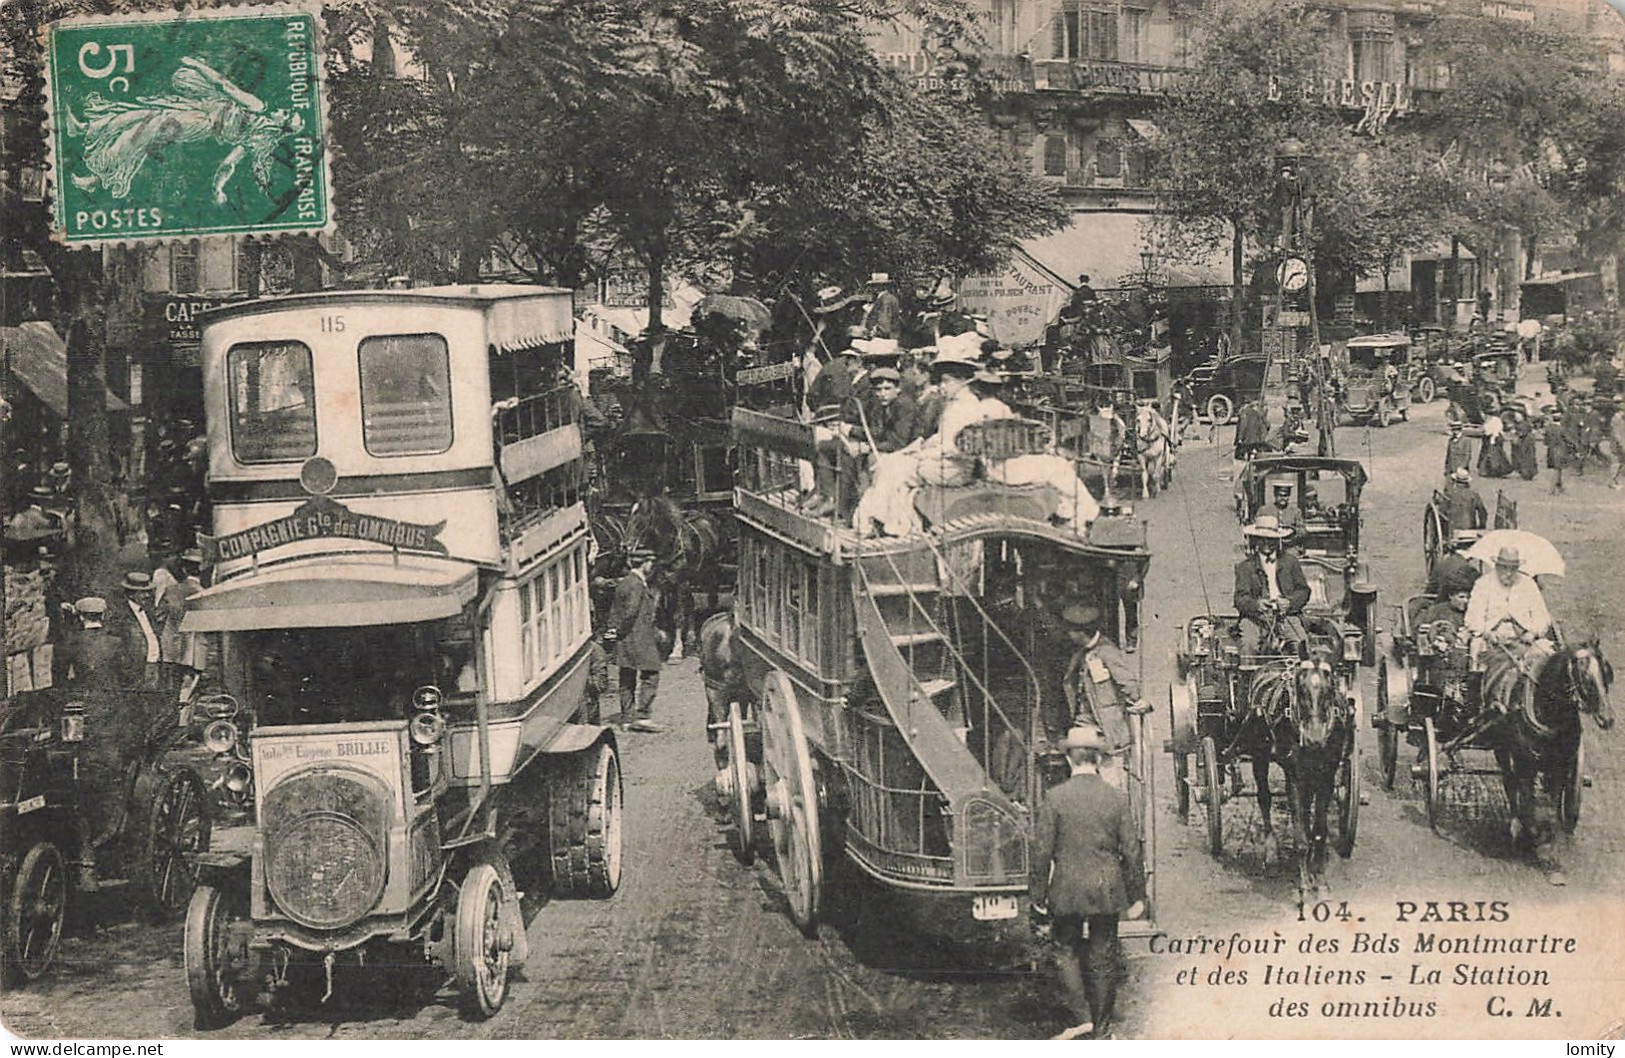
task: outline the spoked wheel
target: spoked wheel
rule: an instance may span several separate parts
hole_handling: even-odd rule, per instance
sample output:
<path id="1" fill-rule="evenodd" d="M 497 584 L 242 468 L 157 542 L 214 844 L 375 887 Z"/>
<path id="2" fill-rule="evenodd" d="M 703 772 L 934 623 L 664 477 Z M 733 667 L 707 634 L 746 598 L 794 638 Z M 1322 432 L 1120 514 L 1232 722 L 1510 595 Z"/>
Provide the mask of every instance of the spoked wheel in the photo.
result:
<path id="1" fill-rule="evenodd" d="M 1571 834 L 1575 831 L 1580 818 L 1582 790 L 1584 779 L 1584 740 L 1582 736 L 1577 743 L 1570 771 L 1565 782 L 1558 788 L 1558 820 L 1564 831 Z"/>
<path id="2" fill-rule="evenodd" d="M 63 859 L 55 844 L 40 841 L 28 850 L 13 877 L 7 894 L 4 928 L 4 960 L 0 967 L 7 982 L 36 980 L 50 968 L 57 950 L 65 918 L 67 895 L 67 877 Z"/>
<path id="3" fill-rule="evenodd" d="M 1423 545 L 1425 564 L 1429 574 L 1440 557 L 1442 531 L 1436 510 L 1430 505 L 1424 514 L 1423 533 Z"/>
<path id="4" fill-rule="evenodd" d="M 1417 397 L 1423 403 L 1431 403 L 1437 395 L 1435 382 L 1432 377 L 1424 375 L 1417 383 Z"/>
<path id="5" fill-rule="evenodd" d="M 1223 846 L 1221 799 L 1223 775 L 1215 743 L 1211 736 L 1206 736 L 1202 739 L 1200 753 L 1200 764 L 1206 789 L 1208 837 L 1210 853 L 1216 857 L 1222 854 Z"/>
<path id="6" fill-rule="evenodd" d="M 182 770 L 168 776 L 155 776 L 160 785 L 146 806 L 147 816 L 140 835 L 141 844 L 135 878 L 141 897 L 150 909 L 162 918 L 171 918 L 185 910 L 197 881 L 196 867 L 188 857 L 208 849 L 211 827 L 205 809 L 204 789 L 200 777 L 190 770 Z"/>
<path id="7" fill-rule="evenodd" d="M 220 1028 L 230 1023 L 247 1010 L 254 998 L 257 986 L 257 958 L 249 946 L 249 912 L 245 894 L 203 882 L 194 889 L 188 906 L 183 947 L 185 971 L 198 1029 Z"/>
<path id="8" fill-rule="evenodd" d="M 1378 662 L 1377 676 L 1379 760 L 1384 789 L 1392 791 L 1397 771 L 1398 747 L 1398 728 L 1391 712 L 1391 701 L 1388 683 L 1388 657 L 1381 657 Z"/>
<path id="9" fill-rule="evenodd" d="M 1442 805 L 1440 800 L 1441 782 L 1438 742 L 1433 717 L 1424 717 L 1425 754 L 1426 758 L 1426 806 L 1428 821 L 1431 828 L 1438 831 L 1442 816 Z"/>
<path id="10" fill-rule="evenodd" d="M 1351 857 L 1356 842 L 1361 781 L 1358 736 L 1363 710 L 1360 691 L 1357 684 L 1351 697 L 1351 723 L 1345 752 L 1339 766 L 1334 789 L 1339 829 L 1335 847 L 1342 858 Z"/>
<path id="11" fill-rule="evenodd" d="M 760 718 L 762 734 L 762 778 L 766 796 L 767 815 L 782 884 L 793 922 L 808 936 L 816 935 L 820 906 L 823 859 L 819 828 L 819 808 L 812 763 L 794 686 L 782 672 L 768 672 L 761 694 Z"/>
<path id="12" fill-rule="evenodd" d="M 727 727 L 718 741 L 727 757 L 719 774 L 727 788 L 723 793 L 724 806 L 728 811 L 734 826 L 731 842 L 732 851 L 741 864 L 748 866 L 755 861 L 755 836 L 752 800 L 755 772 L 748 761 L 741 705 L 736 701 L 730 703 Z"/>
<path id="13" fill-rule="evenodd" d="M 514 897 L 506 888 L 497 869 L 491 863 L 477 863 L 468 872 L 459 891 L 455 940 L 455 976 L 463 1008 L 468 1017 L 489 1018 L 500 1009 L 506 997 L 509 962 L 514 940 L 505 931 L 506 903 Z"/>

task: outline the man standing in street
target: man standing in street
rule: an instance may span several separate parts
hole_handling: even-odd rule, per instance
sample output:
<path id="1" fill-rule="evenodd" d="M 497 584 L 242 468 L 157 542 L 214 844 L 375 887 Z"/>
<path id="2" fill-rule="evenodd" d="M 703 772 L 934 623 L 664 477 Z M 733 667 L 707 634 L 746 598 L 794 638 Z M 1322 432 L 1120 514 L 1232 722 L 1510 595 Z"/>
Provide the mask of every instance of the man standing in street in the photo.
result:
<path id="1" fill-rule="evenodd" d="M 628 556 L 629 570 L 616 587 L 605 634 L 606 640 L 616 641 L 615 656 L 619 671 L 620 721 L 624 730 L 655 733 L 664 729 L 652 719 L 652 709 L 658 685 L 663 656 L 654 620 L 659 600 L 657 591 L 649 582 L 655 556 L 651 550 L 632 550 Z"/>
<path id="2" fill-rule="evenodd" d="M 1443 495 L 1446 519 L 1453 532 L 1457 530 L 1482 530 L 1488 526 L 1488 512 L 1482 497 L 1470 484 L 1471 478 L 1469 470 L 1465 466 L 1456 468 Z"/>
<path id="3" fill-rule="evenodd" d="M 1458 469 L 1470 470 L 1473 464 L 1473 455 L 1471 439 L 1465 436 L 1463 422 L 1457 418 L 1449 422 L 1449 440 L 1447 444 L 1444 472 L 1447 479 L 1452 477 Z"/>
<path id="4" fill-rule="evenodd" d="M 1032 834 L 1032 860 L 1029 891 L 1035 926 L 1048 924 L 1057 947 L 1057 968 L 1078 1022 L 1054 1038 L 1109 1037 L 1121 969 L 1118 936 L 1119 915 L 1135 920 L 1144 913 L 1145 878 L 1141 851 L 1127 795 L 1100 778 L 1099 763 L 1109 750 L 1098 728 L 1074 727 L 1063 743 L 1072 777 L 1045 793 Z"/>
<path id="5" fill-rule="evenodd" d="M 1112 754 L 1126 753 L 1132 741 L 1128 715 L 1149 712 L 1149 706 L 1142 699 L 1138 675 L 1123 653 L 1101 634 L 1101 611 L 1094 607 L 1076 604 L 1065 607 L 1061 615 L 1074 650 L 1064 676 L 1063 687 L 1075 724 L 1091 723 L 1102 731 Z"/>
<path id="6" fill-rule="evenodd" d="M 190 598 L 203 590 L 201 580 L 202 552 L 192 547 L 176 558 L 175 567 L 178 579 L 164 591 L 158 605 L 162 676 L 161 687 L 168 702 L 185 701 L 203 666 L 197 634 L 180 631 Z"/>
<path id="7" fill-rule="evenodd" d="M 1246 402 L 1240 410 L 1235 430 L 1233 480 L 1239 482 L 1244 464 L 1267 446 L 1269 430 L 1268 419 L 1260 398 L 1255 397 Z"/>
<path id="8" fill-rule="evenodd" d="M 138 570 L 126 573 L 122 586 L 124 593 L 123 603 L 115 609 L 116 619 L 110 622 L 116 632 L 131 643 L 132 653 L 144 656 L 145 666 L 141 686 L 149 690 L 155 689 L 159 686 L 162 651 L 157 629 L 158 623 L 153 607 L 153 582 L 150 574 Z"/>

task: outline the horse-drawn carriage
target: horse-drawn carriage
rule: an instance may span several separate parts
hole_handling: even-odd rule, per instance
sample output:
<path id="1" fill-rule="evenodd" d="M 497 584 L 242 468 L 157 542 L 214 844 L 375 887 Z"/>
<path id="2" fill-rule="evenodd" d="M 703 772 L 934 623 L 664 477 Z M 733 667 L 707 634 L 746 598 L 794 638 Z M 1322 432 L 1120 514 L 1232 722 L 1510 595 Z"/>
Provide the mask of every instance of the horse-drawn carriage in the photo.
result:
<path id="1" fill-rule="evenodd" d="M 1412 783 L 1421 786 L 1430 827 L 1441 829 L 1447 810 L 1458 801 L 1452 788 L 1469 777 L 1499 777 L 1506 793 L 1514 837 L 1536 834 L 1534 800 L 1537 777 L 1554 799 L 1557 822 L 1566 833 L 1577 827 L 1585 775 L 1582 714 L 1589 714 L 1604 730 L 1613 723 L 1607 695 L 1613 672 L 1596 641 L 1567 645 L 1560 627 L 1553 625 L 1553 649 L 1521 653 L 1522 647 L 1485 642 L 1485 654 L 1501 653 L 1500 665 L 1473 665 L 1469 640 L 1459 622 L 1436 617 L 1435 596 L 1420 594 L 1395 608 L 1393 642 L 1378 666 L 1377 707 L 1371 721 L 1378 732 L 1380 765 L 1385 787 L 1392 790 L 1399 772 L 1402 743 L 1416 751 L 1409 772 Z M 1525 569 L 1537 576 L 1562 576 L 1562 559 L 1543 539 L 1517 529 L 1486 532 L 1467 556 L 1488 563 L 1510 542 L 1521 549 Z"/>
<path id="2" fill-rule="evenodd" d="M 1445 543 L 1454 539 L 1457 531 L 1482 530 L 1487 527 L 1453 524 L 1451 506 L 1443 490 L 1434 489 L 1424 514 L 1422 537 L 1423 554 L 1427 570 L 1431 574 L 1435 565 L 1443 553 Z M 1497 490 L 1495 504 L 1489 528 L 1498 529 L 1518 528 L 1518 504 L 1501 490 Z"/>
<path id="3" fill-rule="evenodd" d="M 1238 518 L 1245 525 L 1267 511 L 1278 489 L 1289 489 L 1288 508 L 1295 511 L 1301 524 L 1287 544 L 1297 552 L 1311 590 L 1309 609 L 1360 632 L 1358 660 L 1367 665 L 1375 664 L 1376 587 L 1360 554 L 1360 496 L 1367 477 L 1363 465 L 1352 459 L 1289 454 L 1256 457 L 1245 466 L 1236 494 Z"/>
<path id="4" fill-rule="evenodd" d="M 1142 498 L 1150 498 L 1170 485 L 1177 462 L 1180 439 L 1177 418 L 1165 418 L 1149 400 L 1131 402 L 1125 389 L 1045 379 L 1008 403 L 1026 417 L 1044 423 L 1059 448 L 1074 459 L 1081 477 L 1098 488 L 1102 497 L 1137 491 Z M 1100 415 L 1098 409 L 1109 404 L 1114 408 L 1113 415 Z"/>
<path id="5" fill-rule="evenodd" d="M 1257 652 L 1245 649 L 1241 617 L 1234 614 L 1200 614 L 1178 629 L 1176 652 L 1179 679 L 1169 688 L 1170 737 L 1164 747 L 1174 758 L 1176 806 L 1181 820 L 1188 822 L 1192 800 L 1205 805 L 1209 850 L 1217 857 L 1224 848 L 1222 803 L 1244 793 L 1241 763 L 1249 763 L 1263 825 L 1266 859 L 1274 856 L 1270 764 L 1277 763 L 1285 773 L 1298 833 L 1301 890 L 1307 890 L 1320 875 L 1330 810 L 1335 807 L 1335 847 L 1343 858 L 1353 854 L 1358 822 L 1360 774 L 1357 735 L 1363 708 L 1357 665 L 1361 632 L 1306 613 L 1307 651 L 1288 649 L 1272 634 L 1266 633 Z"/>
<path id="6" fill-rule="evenodd" d="M 1472 425 L 1482 425 L 1487 415 L 1495 414 L 1502 405 L 1516 396 L 1521 356 L 1518 350 L 1492 339 L 1478 347 L 1472 354 L 1470 369 L 1462 371 L 1462 377 L 1452 383 L 1449 394 L 1452 405 L 1452 414 Z"/>
<path id="7" fill-rule="evenodd" d="M 1142 522 L 1104 515 L 1087 526 L 1056 523 L 1059 495 L 1053 485 L 1007 485 L 982 475 L 1001 458 L 1020 457 L 1040 432 L 1017 419 L 966 426 L 958 437 L 958 459 L 972 471 L 957 485 L 922 485 L 912 497 L 925 529 L 908 537 L 861 537 L 839 519 L 809 514 L 797 505 L 797 464 L 819 456 L 814 426 L 740 409 L 733 418 L 740 459 L 738 502 L 742 565 L 733 615 L 713 619 L 702 633 L 702 655 L 719 762 L 718 793 L 733 822 L 732 844 L 742 860 L 750 861 L 765 821 L 793 919 L 810 935 L 819 919 L 827 858 L 842 852 L 865 875 L 890 889 L 920 897 L 955 898 L 942 926 L 1015 918 L 1028 883 L 1031 827 L 1047 790 L 1067 773 L 1058 742 L 1072 721 L 1060 684 L 1072 646 L 1056 633 L 1055 599 L 1102 600 L 1115 613 L 1117 575 L 1125 563 L 1142 579 L 1149 561 Z M 1153 863 L 1152 772 L 1145 751 L 1144 717 L 1131 718 L 1132 744 L 1120 773 L 1139 828 L 1148 875 Z M 1124 929 L 1151 929 L 1151 916 Z"/>
<path id="8" fill-rule="evenodd" d="M 1338 415 L 1355 424 L 1369 424 L 1373 422 L 1385 427 L 1396 417 L 1408 420 L 1413 384 L 1413 367 L 1410 361 L 1410 339 L 1404 334 L 1378 334 L 1349 339 L 1346 345 L 1346 366 L 1336 388 Z"/>
<path id="9" fill-rule="evenodd" d="M 89 695 L 70 688 L 23 694 L 0 715 L 0 895 L 5 916 L 0 928 L 0 968 L 7 983 L 33 980 L 50 969 L 70 903 L 94 893 L 122 892 L 134 908 L 162 917 L 174 917 L 186 908 L 198 875 L 190 857 L 210 850 L 213 829 L 243 821 L 253 798 L 244 799 L 246 769 L 228 732 L 234 717 L 211 711 L 206 700 L 188 710 L 186 723 L 176 724 L 173 704 L 161 702 L 152 692 L 93 692 L 119 696 L 112 709 L 87 709 Z M 94 717 L 119 716 L 118 730 L 101 729 Z M 109 742 L 122 742 L 121 767 L 109 766 L 117 748 Z M 131 721 L 151 717 L 150 727 Z"/>

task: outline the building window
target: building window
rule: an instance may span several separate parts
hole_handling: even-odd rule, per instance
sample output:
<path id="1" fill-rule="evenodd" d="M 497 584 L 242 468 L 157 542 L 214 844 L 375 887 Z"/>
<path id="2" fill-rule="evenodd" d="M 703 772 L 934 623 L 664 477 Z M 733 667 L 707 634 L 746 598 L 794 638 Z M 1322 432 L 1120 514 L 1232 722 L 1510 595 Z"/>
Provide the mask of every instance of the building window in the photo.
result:
<path id="1" fill-rule="evenodd" d="M 1098 177 L 1108 179 L 1120 178 L 1122 174 L 1122 143 L 1115 138 L 1101 138 L 1096 145 L 1096 173 Z"/>
<path id="2" fill-rule="evenodd" d="M 1118 18 L 1116 5 L 1107 5 L 1094 0 L 1062 0 L 1062 6 L 1055 28 L 1055 50 L 1058 57 L 1073 61 L 1115 61 L 1118 57 Z"/>
<path id="3" fill-rule="evenodd" d="M 170 291 L 176 293 L 194 293 L 200 291 L 199 244 L 197 240 L 174 243 L 170 252 Z"/>
<path id="4" fill-rule="evenodd" d="M 1359 31 L 1351 35 L 1350 45 L 1352 77 L 1357 81 L 1392 81 L 1394 45 L 1392 34 L 1383 32 Z"/>
<path id="5" fill-rule="evenodd" d="M 1019 32 L 1019 8 L 1020 0 L 992 0 L 991 22 L 988 40 L 996 54 L 1013 55 L 1023 50 Z"/>
<path id="6" fill-rule="evenodd" d="M 1044 137 L 1044 174 L 1050 176 L 1065 176 L 1067 167 L 1067 142 L 1065 136 L 1053 135 Z"/>
<path id="7" fill-rule="evenodd" d="M 1126 6 L 1122 11 L 1122 18 L 1117 59 L 1126 62 L 1145 62 L 1145 44 L 1149 15 L 1147 11 Z"/>

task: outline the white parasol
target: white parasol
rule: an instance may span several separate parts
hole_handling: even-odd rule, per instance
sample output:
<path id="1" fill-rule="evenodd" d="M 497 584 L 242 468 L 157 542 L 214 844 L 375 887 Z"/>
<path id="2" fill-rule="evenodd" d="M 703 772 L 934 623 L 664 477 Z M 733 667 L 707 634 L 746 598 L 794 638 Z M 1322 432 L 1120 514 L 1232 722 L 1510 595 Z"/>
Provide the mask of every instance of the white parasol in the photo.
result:
<path id="1" fill-rule="evenodd" d="M 1487 532 L 1466 553 L 1467 558 L 1493 564 L 1502 548 L 1516 549 L 1521 561 L 1520 570 L 1531 576 L 1551 575 L 1561 577 L 1566 574 L 1566 564 L 1559 552 L 1547 539 L 1531 532 L 1515 529 L 1498 529 Z"/>

